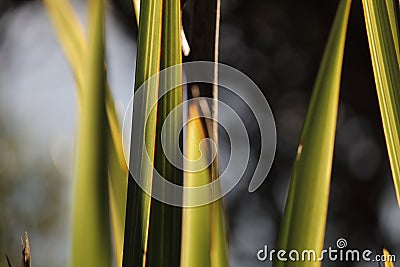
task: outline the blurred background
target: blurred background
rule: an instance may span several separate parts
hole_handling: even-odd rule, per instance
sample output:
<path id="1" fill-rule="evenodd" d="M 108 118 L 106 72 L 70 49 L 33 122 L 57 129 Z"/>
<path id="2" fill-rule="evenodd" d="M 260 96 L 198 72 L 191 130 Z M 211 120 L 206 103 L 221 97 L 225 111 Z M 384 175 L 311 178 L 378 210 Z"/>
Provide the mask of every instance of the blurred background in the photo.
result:
<path id="1" fill-rule="evenodd" d="M 41 2 L 36 0 L 0 0 L 0 266 L 6 266 L 5 253 L 17 267 L 20 259 L 20 237 L 26 230 L 30 234 L 33 266 L 66 266 L 70 253 L 70 214 L 72 203 L 72 181 L 74 161 L 74 144 L 78 111 L 74 79 Z M 246 177 L 226 198 L 230 235 L 230 251 L 232 267 L 270 266 L 269 262 L 259 262 L 255 254 L 267 244 L 270 249 L 274 248 L 285 201 L 292 166 L 296 153 L 298 140 L 321 57 L 339 1 L 322 1 L 256 0 L 250 1 L 222 0 L 221 17 L 220 61 L 236 68 L 247 74 L 263 90 L 275 116 L 278 140 L 276 157 L 271 172 L 261 188 L 253 194 L 246 192 L 253 165 L 246 171 Z M 397 205 L 387 155 L 372 72 L 361 2 L 353 1 L 346 45 L 331 191 L 325 245 L 335 247 L 337 238 L 346 238 L 350 249 L 368 249 L 379 252 L 384 245 L 400 259 L 400 211 Z M 109 80 L 121 119 L 131 97 L 134 78 L 137 30 L 131 0 L 109 0 L 107 10 L 106 43 Z M 246 123 L 252 139 L 252 163 L 257 162 L 259 131 L 252 116 L 248 116 Z M 84 23 L 86 3 L 82 0 L 70 0 Z M 322 266 L 377 266 L 377 263 L 332 263 L 325 261 Z M 227 154 L 229 144 L 221 133 L 222 158 Z M 237 107 L 244 116 L 249 112 L 244 104 Z M 185 22 L 190 14 L 184 9 Z"/>

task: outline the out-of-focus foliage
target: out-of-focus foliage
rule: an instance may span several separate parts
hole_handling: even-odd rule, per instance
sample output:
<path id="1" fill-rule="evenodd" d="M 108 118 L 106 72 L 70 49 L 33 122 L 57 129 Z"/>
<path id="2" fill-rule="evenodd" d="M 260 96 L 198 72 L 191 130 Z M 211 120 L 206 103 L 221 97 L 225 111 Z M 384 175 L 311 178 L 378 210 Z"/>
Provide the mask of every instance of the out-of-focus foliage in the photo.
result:
<path id="1" fill-rule="evenodd" d="M 122 264 L 123 237 L 124 231 L 126 194 L 127 188 L 127 168 L 122 149 L 122 141 L 120 128 L 113 98 L 108 84 L 106 82 L 105 105 L 108 122 L 107 132 L 108 154 L 107 159 L 108 163 L 109 181 L 109 196 L 111 220 L 112 224 L 115 259 L 118 265 Z M 43 0 L 47 9 L 61 44 L 69 61 L 75 76 L 77 87 L 78 100 L 80 109 L 82 109 L 83 95 L 83 80 L 84 70 L 83 61 L 87 54 L 88 50 L 83 28 L 78 18 L 69 2 L 65 0 L 55 1 Z"/>
<path id="2" fill-rule="evenodd" d="M 107 123 L 105 103 L 106 93 L 106 82 L 104 70 L 104 0 L 90 0 L 88 8 L 88 52 L 82 60 L 83 69 L 82 74 L 82 105 L 79 123 L 77 149 L 73 216 L 72 249 L 72 255 L 71 266 L 110 266 L 112 261 L 111 251 L 112 247 L 111 240 L 108 193 L 107 146 L 107 136 L 105 131 Z"/>
<path id="3" fill-rule="evenodd" d="M 325 41 L 337 2 L 318 2 L 307 0 L 299 2 L 255 0 L 252 5 L 238 1 L 224 1 L 221 46 L 220 54 L 223 61 L 240 69 L 251 76 L 264 91 L 275 113 L 279 135 L 278 153 L 267 184 L 255 195 L 247 195 L 240 188 L 231 194 L 229 205 L 232 252 L 232 261 L 239 266 L 257 264 L 253 253 L 263 244 L 273 245 L 281 211 L 286 182 L 289 176 L 288 171 L 292 164 L 309 94 Z M 398 214 L 387 208 L 394 200 L 387 190 L 389 174 L 380 122 L 380 116 L 373 85 L 373 79 L 362 11 L 361 1 L 353 1 L 350 28 L 344 65 L 343 85 L 346 90 L 342 90 L 338 126 L 338 130 L 331 195 L 335 202 L 330 206 L 327 237 L 329 244 L 336 239 L 338 234 L 350 238 L 352 247 L 377 247 L 384 241 L 389 247 L 398 246 Z M 11 260 L 20 258 L 19 235 L 25 230 L 35 229 L 32 242 L 49 246 L 57 245 L 56 251 L 60 251 L 60 236 L 52 233 L 65 232 L 66 228 L 60 227 L 59 217 L 63 218 L 68 206 L 59 199 L 69 184 L 61 176 L 46 156 L 27 154 L 26 141 L 36 142 L 35 137 L 24 128 L 17 134 L 11 131 L 20 128 L 10 124 L 11 120 L 18 123 L 18 118 L 2 105 L 1 116 L 1 126 L 6 129 L 1 131 L 0 174 L 0 205 L 6 216 L 0 216 L 0 251 L 8 253 Z M 15 35 L 28 36 L 40 12 L 20 12 L 32 7 L 29 2 L 2 17 L 0 36 L 0 46 L 2 73 L 6 75 L 16 65 L 19 73 L 15 81 L 31 81 L 34 88 L 42 86 L 43 82 L 38 74 L 44 66 L 38 58 L 23 58 L 24 64 L 32 66 L 32 60 L 35 67 L 26 72 L 14 62 L 19 59 L 14 54 L 26 55 L 18 50 L 9 48 L 19 43 L 21 38 L 12 39 L 3 29 L 12 29 L 8 23 L 12 21 L 24 21 Z M 116 14 L 116 21 L 126 26 L 123 14 L 132 12 L 132 8 L 119 9 L 119 3 L 132 1 L 114 0 L 110 2 L 110 14 Z M 59 254 L 54 253 L 48 257 L 44 266 L 55 266 L 62 260 Z M 2 96 L 9 89 L 5 85 L 13 84 L 0 79 Z M 41 101 L 40 90 L 32 90 L 35 94 L 31 101 Z M 126 39 L 119 40 L 117 45 L 126 46 Z M 40 40 L 47 40 L 48 36 L 38 34 Z M 252 137 L 256 136 L 256 131 L 250 127 Z M 35 42 L 35 47 L 43 47 L 41 42 Z M 11 0 L 5 0 L 0 5 L 0 10 L 4 2 L 18 2 Z M 126 33 L 133 34 L 131 25 Z M 32 75 L 39 78 L 33 80 L 28 78 Z M 21 155 L 26 155 L 26 160 L 21 159 Z M 35 253 L 40 253 L 37 245 Z"/>

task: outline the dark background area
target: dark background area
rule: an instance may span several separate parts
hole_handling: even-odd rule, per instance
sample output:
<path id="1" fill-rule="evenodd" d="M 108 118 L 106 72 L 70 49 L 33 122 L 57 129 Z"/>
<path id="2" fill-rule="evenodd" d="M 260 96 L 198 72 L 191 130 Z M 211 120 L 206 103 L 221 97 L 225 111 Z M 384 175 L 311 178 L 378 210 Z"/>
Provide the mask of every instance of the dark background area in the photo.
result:
<path id="1" fill-rule="evenodd" d="M 278 140 L 276 157 L 271 172 L 261 188 L 255 194 L 246 192 L 250 176 L 245 179 L 228 195 L 226 204 L 229 220 L 232 266 L 269 266 L 269 263 L 259 263 L 256 258 L 257 251 L 267 245 L 273 249 L 284 206 L 291 169 L 296 153 L 298 140 L 319 65 L 336 10 L 339 1 L 322 1 L 256 0 L 250 1 L 222 0 L 221 18 L 220 61 L 236 68 L 247 74 L 263 91 L 275 116 Z M 368 46 L 361 1 L 353 1 L 351 11 L 345 51 L 333 171 L 325 246 L 335 247 L 337 238 L 347 238 L 349 248 L 368 249 L 379 252 L 384 245 L 395 255 L 400 255 L 400 213 L 396 202 L 379 111 Z M 6 266 L 1 257 L 5 254 L 18 255 L 18 241 L 22 231 L 37 227 L 37 236 L 50 227 L 55 230 L 40 242 L 57 242 L 53 235 L 61 231 L 65 232 L 59 221 L 66 220 L 69 205 L 68 198 L 61 198 L 57 192 L 69 187 L 70 179 L 59 179 L 56 168 L 44 162 L 26 164 L 13 173 L 0 170 L 0 266 Z M 137 33 L 131 0 L 114 0 L 109 3 L 109 14 L 126 37 L 135 41 Z M 14 134 L 13 126 L 3 123 L 6 112 L 0 111 L 0 145 L 3 162 L 9 162 L 9 153 L 25 153 L 19 138 L 28 138 L 21 133 Z M 35 5 L 34 13 L 41 6 L 38 1 L 0 0 L 0 51 L 6 49 L 7 35 L 4 30 L 8 27 L 7 19 L 20 9 Z M 45 266 L 59 266 L 67 257 L 61 256 L 61 263 L 56 257 L 66 254 L 68 243 L 59 241 L 61 251 L 49 253 L 50 259 Z M 257 142 L 259 131 L 250 118 L 247 123 L 252 135 L 253 160 L 257 155 Z M 324 262 L 323 266 L 376 266 L 376 263 L 334 263 Z M 21 201 L 20 195 L 33 197 L 27 201 L 40 202 L 34 206 L 35 213 L 24 207 L 27 200 Z M 35 176 L 40 188 L 26 186 L 22 180 L 28 176 Z M 0 58 L 0 72 L 10 66 L 6 58 Z M 36 199 L 30 190 L 38 190 L 44 194 L 44 199 Z M 188 0 L 184 13 L 185 22 L 189 21 L 188 6 L 192 0 Z M 42 46 L 38 38 L 33 40 L 35 46 Z M 0 78 L 0 92 L 6 90 Z M 33 246 L 33 258 L 35 263 L 35 246 Z M 243 107 L 243 114 L 249 112 Z M 52 205 L 46 204 L 50 200 Z"/>

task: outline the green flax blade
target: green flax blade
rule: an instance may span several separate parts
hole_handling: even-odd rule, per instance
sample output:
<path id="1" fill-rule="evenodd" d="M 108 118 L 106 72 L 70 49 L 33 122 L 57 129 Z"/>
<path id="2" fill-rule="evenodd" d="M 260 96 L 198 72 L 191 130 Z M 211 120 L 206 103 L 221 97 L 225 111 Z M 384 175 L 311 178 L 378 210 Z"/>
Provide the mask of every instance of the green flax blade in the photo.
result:
<path id="1" fill-rule="evenodd" d="M 59 0 L 55 1 L 51 0 L 43 0 L 48 13 L 64 51 L 71 66 L 76 79 L 79 105 L 82 103 L 82 93 L 83 79 L 82 75 L 83 69 L 83 61 L 87 53 L 87 43 L 85 39 L 83 28 L 78 18 L 69 2 L 65 0 Z M 127 170 L 124 158 L 121 134 L 119 123 L 111 91 L 107 83 L 106 90 L 106 109 L 109 126 L 111 130 L 110 132 L 114 142 L 116 154 L 120 162 L 122 169 Z"/>
<path id="2" fill-rule="evenodd" d="M 103 66 L 104 58 L 104 1 L 90 0 L 88 9 L 89 35 L 88 53 L 83 62 L 83 93 L 82 112 L 79 124 L 76 177 L 73 222 L 72 257 L 72 266 L 87 266 L 110 267 L 112 259 L 107 186 L 108 178 L 106 162 L 107 162 L 106 122 L 105 101 L 105 79 Z"/>
<path id="3" fill-rule="evenodd" d="M 388 9 L 384 1 L 378 1 L 364 0 L 363 2 L 365 19 L 372 62 L 376 86 L 384 132 L 391 168 L 398 203 L 400 206 L 400 76 L 399 63 L 398 44 L 399 36 L 393 21 L 397 19 L 393 11 L 388 13 Z"/>
<path id="4" fill-rule="evenodd" d="M 127 183 L 127 168 L 123 154 L 122 145 L 121 133 L 113 98 L 108 84 L 106 84 L 106 97 L 105 104 L 108 121 L 107 138 L 108 147 L 109 147 L 108 153 L 109 185 L 109 194 L 110 210 L 113 234 L 115 261 L 119 267 L 122 262 L 123 241 L 126 205 Z M 88 51 L 87 46 L 87 42 L 85 38 L 83 28 L 78 18 L 69 2 L 65 0 L 51 1 L 53 0 L 44 0 L 44 3 L 61 44 L 74 73 L 77 85 L 77 92 L 80 109 L 82 109 L 83 95 L 83 63 Z"/>
<path id="5" fill-rule="evenodd" d="M 78 98 L 81 103 L 83 82 L 83 59 L 87 51 L 87 44 L 82 25 L 81 25 L 78 17 L 67 0 L 60 0 L 56 1 L 50 0 L 43 0 L 43 2 L 49 15 L 51 21 L 62 46 L 69 62 L 73 69 L 77 84 Z"/>
<path id="6" fill-rule="evenodd" d="M 135 99 L 134 109 L 132 123 L 132 137 L 131 141 L 132 145 L 130 160 L 130 169 L 137 178 L 143 180 L 148 186 L 152 182 L 154 158 L 157 112 L 157 108 L 150 107 L 150 103 L 154 103 L 158 97 L 158 82 L 153 80 L 144 90 L 147 90 L 142 99 Z M 127 203 L 125 230 L 123 262 L 123 267 L 135 267 L 146 266 L 148 247 L 148 237 L 150 213 L 151 197 L 141 190 L 129 173 Z M 149 78 L 160 71 L 162 14 L 163 0 L 147 0 L 141 2 L 139 30 L 138 33 L 138 44 L 135 81 L 135 91 Z M 151 165 L 141 158 L 150 157 Z M 146 122 L 145 114 L 149 114 Z"/>
<path id="7" fill-rule="evenodd" d="M 333 154 L 340 86 L 342 64 L 347 25 L 351 0 L 341 0 L 324 54 L 314 88 L 301 135 L 296 158 L 292 173 L 287 201 L 279 236 L 277 247 L 288 251 L 292 249 L 303 250 L 314 250 L 318 257 L 323 247 L 327 212 Z M 315 261 L 285 262 L 274 259 L 274 267 L 292 266 L 305 267 L 321 266 L 321 262 Z"/>
<path id="8" fill-rule="evenodd" d="M 220 199 L 213 203 L 212 202 L 211 219 L 211 267 L 229 267 L 229 253 L 227 229 L 227 224 L 225 216 L 225 212 L 224 203 L 222 199 Z"/>
<path id="9" fill-rule="evenodd" d="M 201 206 L 197 207 L 183 208 L 182 236 L 181 267 L 206 267 L 210 266 L 211 232 L 211 204 Z M 206 129 L 204 128 L 200 118 L 195 118 L 200 116 L 199 107 L 192 103 L 188 108 L 188 122 L 186 126 L 186 157 L 190 160 L 197 160 L 202 157 L 199 148 L 200 141 L 206 137 Z M 210 168 L 199 171 L 191 170 L 187 169 L 184 178 L 184 187 L 196 187 L 206 185 L 212 181 Z M 194 196 L 188 194 L 184 196 L 185 201 L 190 201 Z M 205 162 L 199 162 L 200 166 L 205 165 Z M 202 159 L 206 160 L 203 154 Z"/>
<path id="10" fill-rule="evenodd" d="M 388 15 L 391 30 L 396 53 L 398 62 L 400 65 L 400 48 L 399 41 L 400 43 L 399 34 L 399 14 L 400 16 L 399 9 L 399 1 L 397 0 L 386 0 L 387 13 Z"/>
<path id="11" fill-rule="evenodd" d="M 162 266 L 167 267 L 172 267 L 179 266 L 180 261 L 182 208 L 172 206 L 153 199 L 152 201 L 150 217 L 150 227 L 148 249 L 148 259 L 147 266 L 154 267 Z M 161 175 L 173 183 L 182 185 L 183 173 L 172 165 L 166 157 L 164 149 L 172 152 L 179 149 L 179 134 L 182 127 L 182 112 L 171 113 L 178 105 L 182 103 L 182 87 L 179 86 L 169 91 L 159 100 L 158 105 L 156 143 L 155 167 Z M 182 63 L 180 24 L 180 0 L 164 0 L 164 4 L 162 20 L 162 43 L 161 70 Z M 182 70 L 177 67 L 177 71 L 162 77 L 159 95 L 162 95 L 164 91 L 174 84 L 178 84 L 182 82 Z M 170 120 L 165 121 L 168 115 Z M 163 136 L 164 143 L 161 142 Z"/>

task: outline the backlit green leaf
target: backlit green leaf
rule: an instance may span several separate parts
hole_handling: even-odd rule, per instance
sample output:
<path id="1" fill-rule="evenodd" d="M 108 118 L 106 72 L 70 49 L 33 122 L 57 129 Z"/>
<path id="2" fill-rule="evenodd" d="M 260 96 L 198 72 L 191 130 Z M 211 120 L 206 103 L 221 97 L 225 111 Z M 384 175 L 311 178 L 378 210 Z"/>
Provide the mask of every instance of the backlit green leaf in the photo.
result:
<path id="1" fill-rule="evenodd" d="M 387 11 L 391 30 L 394 44 L 398 62 L 400 65 L 400 52 L 399 41 L 400 43 L 399 36 L 399 22 L 398 22 L 400 14 L 399 5 L 399 1 L 395 0 L 385 0 L 386 2 Z"/>
<path id="2" fill-rule="evenodd" d="M 181 246 L 181 241 L 182 209 L 153 199 L 151 205 L 149 238 L 148 249 L 149 259 L 147 265 L 156 267 L 160 266 L 171 267 L 179 266 Z M 183 181 L 183 175 L 182 171 L 174 167 L 169 161 L 165 154 L 166 151 L 175 151 L 179 149 L 179 136 L 183 123 L 183 116 L 182 112 L 177 112 L 171 113 L 177 106 L 181 104 L 183 99 L 182 86 L 179 86 L 169 91 L 159 100 L 158 105 L 156 136 L 156 149 L 154 166 L 161 175 L 166 179 L 175 184 L 182 185 Z M 162 44 L 161 69 L 165 69 L 182 63 L 181 41 L 180 30 L 180 0 L 164 0 L 162 22 Z M 162 77 L 160 81 L 159 95 L 161 95 L 174 84 L 180 84 L 182 81 L 182 68 L 176 68 L 176 71 Z M 167 116 L 170 116 L 167 122 Z M 161 142 L 163 137 L 164 143 Z"/>
<path id="3" fill-rule="evenodd" d="M 55 1 L 49 0 L 43 0 L 58 37 L 76 78 L 79 105 L 81 105 L 82 99 L 82 89 L 83 79 L 82 75 L 83 67 L 83 61 L 87 53 L 87 43 L 84 34 L 83 28 L 77 16 L 68 1 L 64 0 L 59 0 Z M 123 152 L 120 128 L 112 94 L 108 84 L 106 85 L 106 109 L 109 126 L 111 130 L 110 132 L 114 142 L 116 154 L 120 162 L 122 169 L 127 170 Z"/>
<path id="4" fill-rule="evenodd" d="M 141 99 L 135 98 L 135 102 L 132 123 L 134 124 L 132 128 L 132 138 L 131 142 L 135 148 L 131 150 L 130 167 L 136 177 L 140 178 L 150 187 L 152 182 L 154 158 L 157 115 L 157 108 L 153 108 L 150 104 L 156 102 L 158 97 L 158 81 L 153 80 L 144 89 L 146 92 Z M 135 182 L 130 173 L 128 181 L 127 210 L 126 215 L 124 247 L 123 262 L 124 267 L 146 266 L 147 259 L 149 226 L 150 215 L 151 197 L 144 192 Z M 135 91 L 150 77 L 160 71 L 162 14 L 163 0 L 141 1 L 141 6 L 139 20 L 138 43 L 135 82 Z M 145 160 L 140 160 L 146 157 L 150 157 L 150 164 Z M 146 121 L 145 114 L 149 114 Z"/>
<path id="5" fill-rule="evenodd" d="M 211 236 L 211 203 L 203 206 L 186 208 L 183 209 L 182 236 L 182 244 L 181 267 L 205 267 L 210 266 Z M 186 126 L 186 158 L 190 160 L 196 160 L 203 159 L 198 163 L 202 166 L 206 165 L 206 157 L 200 153 L 199 147 L 200 141 L 207 137 L 200 118 L 199 106 L 192 104 L 188 106 L 188 122 Z M 184 187 L 196 187 L 205 185 L 211 182 L 211 173 L 209 168 L 202 169 L 200 167 L 192 170 L 185 168 Z M 190 198 L 195 197 L 189 194 L 184 196 L 185 201 L 190 201 Z M 203 170 L 195 172 L 198 168 Z"/>
<path id="6" fill-rule="evenodd" d="M 107 142 L 105 129 L 107 125 L 105 107 L 105 78 L 103 66 L 104 60 L 104 1 L 90 0 L 88 10 L 89 32 L 88 53 L 83 62 L 83 70 L 82 111 L 79 123 L 77 158 L 73 220 L 72 257 L 72 266 L 100 266 L 109 267 L 112 261 L 111 252 L 111 238 L 109 218 L 108 190 L 107 185 L 108 181 L 107 166 Z"/>
<path id="7" fill-rule="evenodd" d="M 391 255 L 387 249 L 385 247 L 383 250 L 383 254 L 385 258 L 384 266 L 387 267 L 394 267 L 394 263 L 392 262 L 396 259 L 395 258 L 391 259 L 392 256 Z"/>
<path id="8" fill-rule="evenodd" d="M 385 138 L 398 202 L 400 206 L 400 74 L 399 65 L 400 61 L 399 56 L 399 41 L 398 28 L 396 24 L 397 18 L 394 10 L 389 10 L 394 6 L 387 5 L 390 1 L 363 0 L 364 12 L 365 19 L 374 74 Z"/>
<path id="9" fill-rule="evenodd" d="M 127 168 L 122 149 L 122 143 L 120 127 L 112 95 L 108 84 L 106 84 L 106 99 L 105 104 L 108 121 L 107 138 L 108 148 L 109 190 L 109 196 L 111 219 L 112 223 L 115 258 L 117 265 L 120 266 L 122 262 L 123 241 L 126 203 L 127 181 Z M 78 101 L 81 109 L 83 98 L 83 63 L 87 54 L 87 42 L 85 38 L 83 28 L 79 20 L 69 2 L 65 0 L 51 1 L 53 0 L 44 0 L 44 2 L 57 34 L 68 60 L 73 70 L 77 84 Z"/>
<path id="10" fill-rule="evenodd" d="M 50 0 L 43 0 L 43 1 L 56 32 L 62 46 L 69 62 L 73 69 L 77 84 L 78 97 L 80 103 L 82 98 L 83 76 L 83 60 L 87 52 L 87 43 L 82 26 L 77 16 L 72 7 L 67 0 L 60 0 L 56 1 Z"/>
<path id="11" fill-rule="evenodd" d="M 215 202 L 210 205 L 212 205 L 211 214 L 211 262 L 210 267 L 229 267 L 229 252 L 227 230 L 227 224 L 225 216 L 225 211 L 224 206 L 223 199 L 220 199 Z"/>
<path id="12" fill-rule="evenodd" d="M 293 168 L 285 210 L 276 248 L 288 251 L 295 249 L 299 251 L 306 250 L 314 250 L 318 258 L 323 248 L 330 184 L 337 114 L 343 55 L 350 6 L 351 0 L 342 0 L 339 5 L 315 84 L 300 139 L 295 163 Z M 283 262 L 275 259 L 274 267 L 292 266 L 303 267 L 321 266 L 321 261 L 291 261 Z"/>

